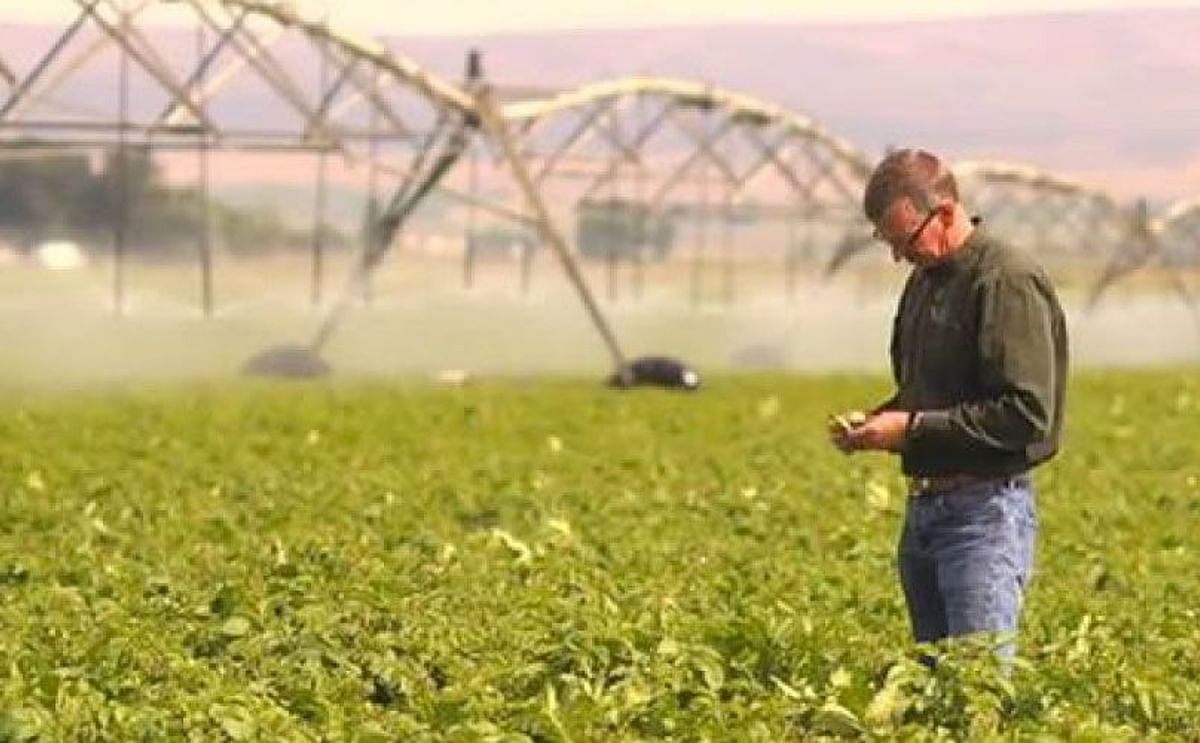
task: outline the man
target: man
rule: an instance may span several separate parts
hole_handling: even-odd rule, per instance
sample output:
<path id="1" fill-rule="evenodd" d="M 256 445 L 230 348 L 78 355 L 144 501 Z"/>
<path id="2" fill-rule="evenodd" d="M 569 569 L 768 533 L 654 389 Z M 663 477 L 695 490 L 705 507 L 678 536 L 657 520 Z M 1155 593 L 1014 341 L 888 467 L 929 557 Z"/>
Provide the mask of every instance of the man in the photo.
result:
<path id="1" fill-rule="evenodd" d="M 830 429 L 833 442 L 845 452 L 875 450 L 897 453 L 911 485 L 898 551 L 899 571 L 915 640 L 922 643 L 982 632 L 1000 635 L 999 655 L 1011 658 L 1024 590 L 1031 574 L 1037 518 L 1030 470 L 1056 454 L 1062 426 L 1068 355 L 1063 313 L 1051 284 L 1033 260 L 992 235 L 960 205 L 954 174 L 935 156 L 923 150 L 892 151 L 874 170 L 864 194 L 864 211 L 896 260 L 905 259 L 914 266 L 903 291 L 893 326 L 891 358 L 897 393 L 871 413 L 852 422 L 844 417 Z"/>

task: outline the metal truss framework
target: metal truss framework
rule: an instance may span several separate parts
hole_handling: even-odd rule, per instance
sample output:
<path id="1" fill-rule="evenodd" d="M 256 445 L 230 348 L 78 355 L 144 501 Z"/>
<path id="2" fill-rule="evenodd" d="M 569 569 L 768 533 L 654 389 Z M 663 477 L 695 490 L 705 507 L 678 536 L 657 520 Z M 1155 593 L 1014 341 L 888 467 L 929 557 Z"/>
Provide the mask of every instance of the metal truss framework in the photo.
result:
<path id="1" fill-rule="evenodd" d="M 1139 201 L 1133 211 L 1130 228 L 1123 243 L 1112 254 L 1102 274 L 1093 287 L 1088 298 L 1088 308 L 1094 307 L 1117 282 L 1140 269 L 1155 268 L 1161 272 L 1170 289 L 1179 296 L 1200 323 L 1200 306 L 1193 291 L 1180 273 L 1180 269 L 1194 269 L 1200 261 L 1200 202 L 1189 200 L 1175 203 L 1159 216 L 1152 216 L 1145 201 Z"/>
<path id="2" fill-rule="evenodd" d="M 1196 303 L 1176 269 L 1195 266 L 1200 259 L 1200 202 L 1181 202 L 1168 208 L 1160 217 L 1152 217 L 1144 201 L 1124 205 L 1106 191 L 1026 165 L 1012 163 L 963 160 L 953 165 L 965 206 L 973 213 L 983 216 L 995 230 L 1055 261 L 1106 261 L 1106 267 L 1089 292 L 1088 306 L 1094 306 L 1112 285 L 1140 268 L 1155 265 L 1165 270 L 1172 289 L 1191 307 Z M 849 234 L 836 249 L 827 268 L 830 273 L 836 272 L 854 256 L 874 247 L 872 239 Z"/>
<path id="3" fill-rule="evenodd" d="M 591 84 L 545 99 L 510 103 L 503 108 L 504 117 L 519 129 L 526 144 L 525 156 L 537 160 L 539 182 L 554 176 L 576 176 L 586 181 L 580 199 L 598 199 L 625 169 L 645 176 L 646 199 L 651 209 L 659 209 L 683 192 L 688 183 L 702 183 L 709 170 L 714 176 L 714 187 L 726 199 L 741 201 L 752 198 L 757 181 L 772 176 L 783 181 L 789 191 L 785 203 L 832 211 L 854 210 L 857 199 L 855 188 L 870 171 L 870 160 L 850 144 L 829 134 L 808 118 L 744 95 L 689 81 L 647 77 L 632 77 Z M 531 141 L 542 140 L 535 149 Z"/>
<path id="4" fill-rule="evenodd" d="M 167 147 L 181 138 L 187 146 L 203 135 L 215 146 L 234 149 L 330 149 L 351 155 L 351 144 L 370 139 L 412 140 L 430 129 L 430 118 L 448 111 L 470 111 L 474 103 L 462 89 L 425 72 L 419 65 L 374 41 L 362 39 L 297 14 L 287 4 L 253 0 L 141 0 L 126 4 L 111 0 L 74 0 L 79 14 L 24 76 L 17 77 L 5 63 L 10 92 L 0 111 L 0 122 L 6 130 L 38 131 L 50 144 L 88 144 L 88 134 L 124 131 L 128 141 Z M 63 112 L 53 97 L 61 92 L 79 95 L 70 85 L 89 66 L 114 54 L 121 66 L 130 65 L 147 82 L 138 89 L 137 110 Z M 188 12 L 196 37 L 193 48 L 166 48 L 154 40 L 153 13 L 166 5 Z M 282 104 L 268 127 L 259 119 L 263 107 L 246 107 L 250 96 L 266 94 Z M 290 66 L 299 57 L 306 58 L 307 70 Z M 367 127 L 373 114 L 381 120 L 373 131 Z"/>
<path id="5" fill-rule="evenodd" d="M 478 99 L 463 85 L 447 82 L 393 49 L 300 14 L 287 3 L 263 0 L 60 0 L 78 13 L 34 59 L 20 60 L 0 49 L 0 149 L 17 150 L 113 147 L 196 152 L 206 199 L 210 150 L 308 152 L 318 158 L 313 255 L 313 300 L 321 300 L 326 157 L 367 165 L 373 209 L 384 180 L 394 181 L 397 194 L 406 192 L 444 148 L 448 133 L 478 120 Z M 697 224 L 692 299 L 699 299 L 710 217 L 724 224 L 725 298 L 734 296 L 729 223 L 735 213 L 783 219 L 788 226 L 822 224 L 845 235 L 830 265 L 832 271 L 866 248 L 868 227 L 859 215 L 858 200 L 873 160 L 807 117 L 752 97 L 693 81 L 631 76 L 558 92 L 496 90 L 499 116 L 513 136 L 535 186 L 565 206 L 627 203 Z M 960 163 L 955 167 L 970 207 L 1041 253 L 1072 256 L 1115 255 L 1094 294 L 1097 299 L 1112 282 L 1156 260 L 1168 269 L 1196 263 L 1200 248 L 1200 204 L 1179 204 L 1154 219 L 1099 190 L 1026 167 L 1002 163 Z M 474 256 L 470 235 L 478 209 L 524 224 L 532 222 L 516 190 L 501 198 L 480 197 L 481 168 L 511 183 L 512 174 L 487 131 L 469 127 L 476 140 L 462 146 L 461 178 L 437 178 L 437 190 L 467 206 L 469 224 L 464 276 L 469 282 Z M 206 312 L 212 308 L 210 242 L 206 227 L 199 239 Z M 115 215 L 116 303 L 121 307 L 124 213 Z M 116 90 L 92 90 L 96 66 L 117 74 Z M 610 264 L 610 297 L 615 294 L 616 257 Z M 789 246 L 789 287 L 795 262 Z M 174 30 L 162 31 L 165 14 Z"/>
<path id="6" fill-rule="evenodd" d="M 368 165 L 373 205 L 384 177 L 398 180 L 401 192 L 421 168 L 424 156 L 456 124 L 473 115 L 474 101 L 462 87 L 448 83 L 383 45 L 333 28 L 323 21 L 302 17 L 287 4 L 260 0 L 73 0 L 78 15 L 20 75 L 11 56 L 1 62 L 8 95 L 0 107 L 0 146 L 23 151 L 115 147 L 122 170 L 129 148 L 198 152 L 203 199 L 208 200 L 208 153 L 213 150 L 313 153 L 318 159 L 313 256 L 313 301 L 321 301 L 326 170 L 329 155 Z M 122 193 L 114 223 L 114 303 L 118 312 L 123 305 L 126 204 Z M 212 313 L 210 236 L 206 219 L 199 237 L 205 313 Z M 95 91 L 96 67 L 119 79 L 115 90 Z M 156 23 L 166 13 L 174 27 L 166 34 Z"/>
<path id="7" fill-rule="evenodd" d="M 522 158 L 531 162 L 538 186 L 562 195 L 558 203 L 615 209 L 622 204 L 636 204 L 644 214 L 669 214 L 674 221 L 690 225 L 694 231 L 690 278 L 692 303 L 704 300 L 709 247 L 719 247 L 720 295 L 728 303 L 735 297 L 734 223 L 737 215 L 778 218 L 790 223 L 819 221 L 861 229 L 857 194 L 870 170 L 870 160 L 853 146 L 825 131 L 811 119 L 745 95 L 691 81 L 651 77 L 628 77 L 600 82 L 539 99 L 511 102 L 503 107 L 504 117 L 521 138 Z M 635 292 L 641 287 L 646 237 L 640 233 L 631 252 Z M 608 297 L 617 297 L 617 256 L 609 253 Z M 792 287 L 796 263 L 789 248 L 787 272 Z"/>
<path id="8" fill-rule="evenodd" d="M 1108 252 L 1127 221 L 1123 210 L 1106 192 L 1023 165 L 997 162 L 959 161 L 952 166 L 964 204 L 969 211 L 985 218 L 992 228 L 1045 255 L 1094 257 Z M 837 271 L 855 255 L 873 247 L 873 240 L 864 236 L 848 236 L 834 253 L 827 268 L 830 273 Z"/>
<path id="9" fill-rule="evenodd" d="M 956 164 L 955 169 L 968 208 L 987 217 L 996 227 L 1022 242 L 1037 246 L 1041 252 L 1061 255 L 1094 257 L 1106 253 L 1127 226 L 1127 215 L 1109 194 L 1081 183 L 1055 176 L 1033 168 L 1011 164 L 964 161 Z"/>

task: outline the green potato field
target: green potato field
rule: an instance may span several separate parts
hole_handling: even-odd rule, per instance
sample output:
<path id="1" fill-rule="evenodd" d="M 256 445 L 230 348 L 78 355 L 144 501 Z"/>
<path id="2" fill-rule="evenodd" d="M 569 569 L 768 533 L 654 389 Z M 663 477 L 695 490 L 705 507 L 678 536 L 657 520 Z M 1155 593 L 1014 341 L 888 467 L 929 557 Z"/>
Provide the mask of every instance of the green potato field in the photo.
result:
<path id="1" fill-rule="evenodd" d="M 843 457 L 824 439 L 826 413 L 871 404 L 889 391 L 882 377 L 718 377 L 699 395 L 608 391 L 591 381 L 494 381 L 458 388 L 372 382 L 307 385 L 234 383 L 132 392 L 0 395 L 0 740 L 437 740 L 486 741 L 928 739 L 1198 740 L 1200 729 L 1200 374 L 1180 371 L 1081 373 L 1072 382 L 1064 451 L 1038 474 L 1041 532 L 1016 665 L 1007 673 L 970 644 L 944 649 L 945 661 L 931 672 L 917 662 L 894 569 L 894 543 L 907 498 L 894 461 L 882 456 Z"/>

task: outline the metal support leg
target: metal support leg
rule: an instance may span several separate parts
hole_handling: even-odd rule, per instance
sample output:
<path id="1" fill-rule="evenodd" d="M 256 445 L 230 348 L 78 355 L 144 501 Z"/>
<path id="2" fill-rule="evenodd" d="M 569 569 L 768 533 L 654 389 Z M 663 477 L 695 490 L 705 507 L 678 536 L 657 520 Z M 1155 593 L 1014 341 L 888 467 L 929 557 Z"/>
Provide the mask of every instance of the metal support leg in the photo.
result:
<path id="1" fill-rule="evenodd" d="M 470 147 L 468 166 L 468 188 L 471 199 L 467 206 L 467 223 L 464 237 L 463 272 L 463 284 L 465 289 L 470 289 L 474 287 L 477 255 L 476 235 L 477 221 L 477 209 L 474 200 L 478 198 L 479 182 L 479 158 L 476 146 L 472 143 Z"/>
<path id="2" fill-rule="evenodd" d="M 476 97 L 476 108 L 485 129 L 499 142 L 505 159 L 528 206 L 535 216 L 537 225 L 543 239 L 556 254 L 576 290 L 596 329 L 602 337 L 616 370 L 623 370 L 626 366 L 626 358 L 611 328 L 596 302 L 563 236 L 552 219 L 546 204 L 513 141 L 487 89 L 483 87 Z"/>
<path id="3" fill-rule="evenodd" d="M 618 275 L 620 242 L 624 232 L 624 221 L 626 216 L 619 206 L 615 186 L 610 187 L 606 210 L 608 215 L 609 229 L 609 238 L 605 255 L 606 261 L 606 277 L 607 297 L 610 303 L 616 302 L 618 298 Z M 616 177 L 612 183 L 616 184 Z"/>
<path id="4" fill-rule="evenodd" d="M 379 216 L 379 163 L 378 108 L 372 105 L 369 116 L 368 172 L 366 222 L 363 229 L 364 238 L 363 261 L 370 250 L 370 233 Z M 369 306 L 373 300 L 373 286 L 371 274 L 365 273 L 363 279 L 362 287 L 363 303 Z M 377 75 L 372 77 L 372 86 L 377 85 Z"/>
<path id="5" fill-rule="evenodd" d="M 314 224 L 312 237 L 311 276 L 311 305 L 318 307 L 322 300 L 326 228 L 325 227 L 325 213 L 327 197 L 328 160 L 327 133 L 323 126 L 319 132 L 321 140 L 321 148 L 318 156 L 314 214 Z M 322 53 L 319 66 L 319 89 L 324 92 L 328 86 L 328 55 Z"/>
<path id="6" fill-rule="evenodd" d="M 725 197 L 722 212 L 723 233 L 722 238 L 722 261 L 723 299 L 726 306 L 733 304 L 735 292 L 735 269 L 733 252 L 734 248 L 734 241 L 732 203 L 732 195 L 728 192 Z"/>
<path id="7" fill-rule="evenodd" d="M 522 244 L 520 259 L 520 283 L 521 293 L 523 297 L 528 297 L 531 290 L 532 280 L 533 261 L 536 253 L 540 247 L 541 242 L 527 241 Z"/>
<path id="8" fill-rule="evenodd" d="M 129 215 L 127 131 L 129 115 L 129 54 L 123 47 L 118 60 L 118 145 L 114 165 L 115 171 L 116 207 L 114 217 L 114 253 L 113 304 L 114 314 L 118 317 L 123 317 L 125 309 L 125 286 L 127 222 Z M 126 19 L 122 18 L 122 26 L 126 25 Z"/>
<path id="9" fill-rule="evenodd" d="M 635 247 L 633 258 L 633 293 L 636 300 L 640 301 L 643 297 L 644 285 L 644 267 L 648 236 L 648 228 L 647 221 L 650 216 L 644 200 L 645 192 L 645 171 L 639 161 L 634 183 L 636 212 Z"/>
<path id="10" fill-rule="evenodd" d="M 788 213 L 786 217 L 786 228 L 787 234 L 785 252 L 785 299 L 790 302 L 794 300 L 797 287 L 797 278 L 799 259 L 799 250 L 797 232 L 797 223 L 800 217 L 799 211 L 795 210 Z"/>
<path id="11" fill-rule="evenodd" d="M 693 257 L 691 275 L 691 302 L 694 309 L 702 303 L 703 297 L 703 278 L 705 267 L 707 248 L 708 192 L 707 163 L 702 163 L 700 168 L 699 183 L 699 190 L 700 196 L 698 209 L 693 210 L 696 228 L 696 241 L 693 251 Z"/>
<path id="12" fill-rule="evenodd" d="M 311 250 L 311 288 L 310 301 L 315 308 L 321 304 L 324 277 L 325 239 L 326 235 L 325 222 L 325 212 L 327 196 L 327 151 L 323 148 L 318 155 L 318 162 Z"/>
<path id="13" fill-rule="evenodd" d="M 211 237 L 209 135 L 207 129 L 202 129 L 198 145 L 199 171 L 199 207 L 198 223 L 202 313 L 205 318 L 211 318 L 214 310 Z M 205 59 L 205 35 L 203 26 L 198 26 L 196 40 L 197 48 L 197 58 L 201 60 Z M 203 85 L 203 71 L 198 84 Z"/>

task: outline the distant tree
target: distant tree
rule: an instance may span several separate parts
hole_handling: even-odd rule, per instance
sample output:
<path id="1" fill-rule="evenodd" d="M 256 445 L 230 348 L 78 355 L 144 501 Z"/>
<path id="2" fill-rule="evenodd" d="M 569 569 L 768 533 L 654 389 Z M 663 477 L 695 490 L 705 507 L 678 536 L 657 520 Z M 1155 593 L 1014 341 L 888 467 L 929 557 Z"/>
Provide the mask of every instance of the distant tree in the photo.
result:
<path id="1" fill-rule="evenodd" d="M 474 248 L 481 256 L 497 256 L 509 258 L 515 258 L 531 250 L 537 250 L 540 246 L 535 236 L 528 229 L 493 226 L 476 230 L 472 237 Z"/>
<path id="2" fill-rule="evenodd" d="M 0 161 L 0 227 L 28 234 L 31 240 L 38 240 L 57 231 L 80 229 L 87 215 L 80 207 L 91 199 L 94 182 L 86 157 L 72 154 L 46 156 L 26 154 L 17 149 L 17 156 Z"/>
<path id="3" fill-rule="evenodd" d="M 203 202 L 197 190 L 166 185 L 149 149 L 129 146 L 122 152 L 111 148 L 104 155 L 99 172 L 94 172 L 86 154 L 47 154 L 41 149 L 10 147 L 10 157 L 0 159 L 0 233 L 22 236 L 31 245 L 56 236 L 71 235 L 93 245 L 110 245 L 114 221 L 125 208 L 129 249 L 146 256 L 165 258 L 191 256 L 203 218 Z M 243 211 L 220 203 L 210 203 L 210 223 L 217 241 L 234 253 L 249 254 L 269 250 L 303 248 L 311 242 L 308 233 L 288 228 L 274 211 Z M 326 226 L 325 242 L 336 248 L 349 242 L 339 231 Z"/>

